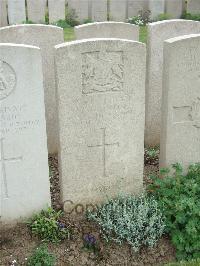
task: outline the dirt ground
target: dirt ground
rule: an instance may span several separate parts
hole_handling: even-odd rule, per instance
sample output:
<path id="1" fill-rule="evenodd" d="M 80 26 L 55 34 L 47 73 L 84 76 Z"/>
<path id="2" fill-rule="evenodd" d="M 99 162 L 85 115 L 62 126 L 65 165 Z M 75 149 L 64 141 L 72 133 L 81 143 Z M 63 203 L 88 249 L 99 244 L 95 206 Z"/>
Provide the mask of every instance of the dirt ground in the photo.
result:
<path id="1" fill-rule="evenodd" d="M 100 231 L 94 224 L 88 222 L 83 215 L 74 216 L 70 215 L 65 215 L 63 222 L 72 227 L 73 234 L 71 239 L 63 241 L 61 244 L 48 244 L 49 250 L 57 256 L 57 266 L 77 266 L 81 265 L 96 266 L 108 266 L 113 265 L 126 266 L 140 266 L 163 265 L 166 263 L 175 259 L 175 251 L 167 236 L 162 238 L 154 248 L 150 249 L 144 247 L 138 254 L 134 253 L 127 244 L 121 246 L 113 243 L 108 243 L 103 240 L 101 236 Z M 41 242 L 36 238 L 31 236 L 30 232 L 25 224 L 18 224 L 14 227 L 8 229 L 1 226 L 0 235 L 0 265 L 3 266 L 11 265 L 16 266 L 26 265 L 26 261 L 32 252 L 34 248 L 38 246 Z M 49 160 L 50 167 L 52 204 L 55 209 L 60 209 L 61 207 L 59 195 L 60 190 L 59 185 L 59 178 L 57 157 L 50 157 Z M 96 238 L 100 248 L 98 254 L 96 254 L 83 248 L 83 236 L 87 233 L 93 234 Z M 144 184 L 148 183 L 149 181 L 147 176 L 153 172 L 158 172 L 158 165 L 145 165 Z"/>

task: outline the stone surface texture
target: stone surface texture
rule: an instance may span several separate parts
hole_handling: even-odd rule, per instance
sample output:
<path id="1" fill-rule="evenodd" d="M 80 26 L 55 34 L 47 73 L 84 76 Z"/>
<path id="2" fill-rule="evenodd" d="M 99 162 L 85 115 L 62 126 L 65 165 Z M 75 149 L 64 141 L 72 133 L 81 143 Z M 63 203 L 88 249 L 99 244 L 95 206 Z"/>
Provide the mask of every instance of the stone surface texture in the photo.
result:
<path id="1" fill-rule="evenodd" d="M 182 35 L 194 33 L 200 33 L 200 22 L 185 20 L 178 19 L 174 20 L 169 20 L 158 22 L 152 23 L 148 25 L 148 33 L 147 50 L 148 48 L 147 57 L 147 68 L 146 91 L 146 114 L 145 139 L 145 143 L 150 146 L 158 145 L 160 142 L 161 106 L 162 88 L 162 80 L 163 58 L 163 42 L 168 39 Z"/>
<path id="2" fill-rule="evenodd" d="M 200 1 L 198 0 L 187 0 L 187 12 L 189 13 L 196 14 L 200 14 Z"/>
<path id="3" fill-rule="evenodd" d="M 7 16 L 7 9 L 6 4 L 7 6 L 7 0 L 2 0 L 4 1 L 0 1 L 0 27 L 6 26 L 8 25 Z"/>
<path id="4" fill-rule="evenodd" d="M 46 0 L 27 0 L 28 19 L 28 20 L 33 22 L 36 23 L 41 23 L 45 22 L 46 3 Z"/>
<path id="5" fill-rule="evenodd" d="M 133 40 L 138 41 L 139 39 L 139 26 L 127 23 L 119 22 L 98 22 L 94 23 L 90 23 L 78 26 L 75 27 L 75 33 L 76 39 L 81 40 L 79 39 L 98 38 L 116 38 Z"/>
<path id="6" fill-rule="evenodd" d="M 174 19 L 179 19 L 181 16 L 183 12 L 183 0 L 164 0 L 166 1 L 165 3 L 166 7 L 165 9 L 166 13 L 170 15 L 170 20 L 171 18 Z"/>
<path id="7" fill-rule="evenodd" d="M 49 21 L 50 23 L 54 23 L 60 20 L 64 20 L 65 18 L 65 0 L 48 0 L 49 17 Z"/>
<path id="8" fill-rule="evenodd" d="M 102 21 L 106 21 L 107 19 L 107 0 L 100 0 L 102 1 L 96 0 L 92 0 L 91 3 L 91 9 L 92 17 L 92 21 L 97 22 Z"/>
<path id="9" fill-rule="evenodd" d="M 40 49 L 32 46 L 19 45 L 15 44 L 0 44 L 0 121 L 1 125 L 0 132 L 0 180 L 1 184 L 0 197 L 0 210 L 1 222 L 6 223 L 11 223 L 22 218 L 26 218 L 32 216 L 33 214 L 50 205 L 50 192 L 48 162 L 47 144 L 45 114 L 43 84 L 42 65 Z"/>
<path id="10" fill-rule="evenodd" d="M 164 80 L 162 108 L 162 121 L 160 166 L 169 166 L 173 163 L 181 163 L 185 169 L 192 163 L 200 162 L 200 83 L 200 34 L 196 35 L 188 35 L 167 40 L 164 44 Z"/>
<path id="11" fill-rule="evenodd" d="M 151 12 L 151 18 L 153 19 L 157 19 L 159 15 L 165 13 L 165 0 L 149 0 L 149 9 Z"/>
<path id="12" fill-rule="evenodd" d="M 109 12 L 110 20 L 116 21 L 120 21 L 124 22 L 126 21 L 127 11 L 127 1 L 121 0 L 110 0 L 110 8 Z"/>
<path id="13" fill-rule="evenodd" d="M 128 6 L 128 18 L 135 16 L 139 16 L 137 15 L 141 12 L 139 11 L 147 11 L 148 9 L 148 0 L 128 0 L 127 4 Z"/>
<path id="14" fill-rule="evenodd" d="M 55 75 L 54 62 L 54 53 L 55 51 L 54 46 L 64 42 L 63 35 L 63 30 L 59 27 L 43 25 L 33 25 L 22 25 L 0 28 L 0 42 L 7 43 L 18 43 L 32 45 L 37 46 L 41 49 L 43 66 L 44 82 L 45 99 L 46 117 L 47 125 L 48 147 L 49 153 L 56 153 L 58 150 L 58 139 L 57 116 L 56 93 Z"/>
<path id="15" fill-rule="evenodd" d="M 121 192 L 128 193 L 138 193 L 142 190 L 144 145 L 143 141 L 144 127 L 145 69 L 145 45 L 141 43 L 122 39 L 89 39 L 56 46 L 56 57 L 58 88 L 58 96 L 60 148 L 59 159 L 60 165 L 62 200 L 67 211 L 70 201 L 76 204 L 95 204 L 104 201 L 107 197 L 114 197 Z"/>
<path id="16" fill-rule="evenodd" d="M 8 17 L 9 23 L 10 25 L 15 24 L 19 24 L 25 21 L 26 19 L 25 1 L 26 0 L 8 0 Z"/>
<path id="17" fill-rule="evenodd" d="M 74 10 L 75 12 L 76 17 L 77 15 L 77 20 L 81 22 L 82 22 L 87 19 L 88 19 L 89 15 L 89 0 L 68 0 L 68 6 L 70 10 Z"/>

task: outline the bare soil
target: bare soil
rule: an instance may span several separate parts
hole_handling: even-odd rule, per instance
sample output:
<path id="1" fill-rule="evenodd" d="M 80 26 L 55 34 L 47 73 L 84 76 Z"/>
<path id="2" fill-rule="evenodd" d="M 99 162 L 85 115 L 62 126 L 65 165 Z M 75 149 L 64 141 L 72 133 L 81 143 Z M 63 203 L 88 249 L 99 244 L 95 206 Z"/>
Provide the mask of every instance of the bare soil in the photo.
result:
<path id="1" fill-rule="evenodd" d="M 137 254 L 133 252 L 129 245 L 124 244 L 121 246 L 114 243 L 107 243 L 101 236 L 99 228 L 85 219 L 84 215 L 79 215 L 75 216 L 69 215 L 65 215 L 63 220 L 66 224 L 71 226 L 73 231 L 72 238 L 64 241 L 60 244 L 48 244 L 49 250 L 57 256 L 57 266 L 77 266 L 81 265 L 96 266 L 109 266 L 113 265 L 126 266 L 142 266 L 163 265 L 168 262 L 175 260 L 175 251 L 167 236 L 162 238 L 155 247 L 151 249 L 145 247 Z M 21 223 L 11 228 L 0 227 L 0 265 L 3 266 L 11 265 L 16 266 L 26 265 L 26 260 L 31 254 L 34 248 L 40 245 L 41 241 L 34 237 L 32 237 L 26 225 Z M 59 175 L 57 157 L 49 157 L 51 189 L 52 205 L 55 209 L 59 209 L 62 207 L 60 201 Z M 99 252 L 96 254 L 83 248 L 83 237 L 86 233 L 90 233 L 95 236 L 99 245 Z M 145 185 L 150 182 L 148 175 L 152 173 L 158 173 L 158 165 L 145 165 L 144 182 Z"/>

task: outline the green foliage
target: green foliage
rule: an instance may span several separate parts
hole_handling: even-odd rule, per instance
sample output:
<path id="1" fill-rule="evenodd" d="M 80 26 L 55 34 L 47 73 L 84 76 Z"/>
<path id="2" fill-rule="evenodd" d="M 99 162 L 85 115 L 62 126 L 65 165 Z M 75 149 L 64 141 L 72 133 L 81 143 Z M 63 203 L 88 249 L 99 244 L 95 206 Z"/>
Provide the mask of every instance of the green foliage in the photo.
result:
<path id="1" fill-rule="evenodd" d="M 138 251 L 142 245 L 146 245 L 152 247 L 162 235 L 165 227 L 162 214 L 155 199 L 153 197 L 149 197 L 145 195 L 138 196 L 134 196 L 120 196 L 115 199 L 110 199 L 107 203 L 102 205 L 98 210 L 94 212 L 88 211 L 87 216 L 89 220 L 93 221 L 99 225 L 105 239 L 108 241 L 112 240 L 120 244 L 126 241 L 131 245 L 134 251 Z"/>
<path id="2" fill-rule="evenodd" d="M 73 9 L 67 9 L 66 14 L 66 23 L 72 27 L 76 26 L 80 24 L 78 20 L 77 21 L 77 16 L 75 10 Z"/>
<path id="3" fill-rule="evenodd" d="M 184 12 L 181 17 L 183 19 L 191 20 L 200 21 L 200 13 L 198 14 L 193 14 L 185 12 Z"/>
<path id="4" fill-rule="evenodd" d="M 86 234 L 85 236 L 84 234 L 83 241 L 84 248 L 88 250 L 88 251 L 92 251 L 94 254 L 98 254 L 100 249 L 98 244 L 97 241 L 97 240 L 94 235 L 90 234 Z"/>
<path id="5" fill-rule="evenodd" d="M 159 203 L 159 205 L 165 215 L 166 219 L 166 231 L 170 234 L 172 241 L 176 248 L 178 260 L 186 260 L 200 257 L 200 164 L 196 164 L 189 166 L 187 174 L 184 174 L 182 168 L 180 164 L 174 164 L 173 167 L 174 172 L 173 173 L 168 169 L 162 169 L 161 172 L 164 178 L 160 178 L 156 176 L 151 177 L 153 183 L 148 187 L 149 192 L 153 193 Z"/>
<path id="6" fill-rule="evenodd" d="M 54 23 L 53 24 L 53 25 L 63 28 L 63 29 L 71 27 L 67 22 L 66 20 L 60 20 Z"/>
<path id="7" fill-rule="evenodd" d="M 41 246 L 35 249 L 32 255 L 27 261 L 27 266 L 55 266 L 56 262 L 56 258 L 54 254 L 49 253 L 48 248 L 44 245 Z"/>
<path id="8" fill-rule="evenodd" d="M 48 210 L 42 210 L 41 213 L 37 214 L 27 223 L 33 235 L 35 235 L 42 239 L 43 241 L 57 243 L 65 239 L 70 237 L 70 229 L 63 224 L 60 220 L 63 214 L 61 211 L 56 211 L 51 208 L 46 209 Z"/>
<path id="9" fill-rule="evenodd" d="M 171 18 L 170 14 L 164 13 L 160 13 L 162 14 L 159 14 L 156 20 L 157 21 L 167 20 L 171 19 Z"/>
<path id="10" fill-rule="evenodd" d="M 83 20 L 83 24 L 86 24 L 94 22 L 91 20 L 93 19 L 87 18 L 89 19 L 85 19 Z"/>
<path id="11" fill-rule="evenodd" d="M 188 262 L 180 261 L 182 262 L 174 263 L 167 264 L 164 266 L 199 266 L 200 264 L 200 260 L 198 259 L 196 260 L 192 260 Z"/>
<path id="12" fill-rule="evenodd" d="M 34 22 L 30 20 L 25 20 L 27 21 L 23 21 L 22 24 L 34 24 Z"/>
<path id="13" fill-rule="evenodd" d="M 145 148 L 145 165 L 149 164 L 152 165 L 157 165 L 159 161 L 159 147 L 149 147 Z"/>
<path id="14" fill-rule="evenodd" d="M 139 11 L 139 14 L 138 15 L 131 18 L 128 18 L 128 22 L 132 24 L 134 24 L 140 26 L 145 26 L 146 24 L 150 22 L 150 16 L 151 12 L 149 10 L 147 11 Z"/>

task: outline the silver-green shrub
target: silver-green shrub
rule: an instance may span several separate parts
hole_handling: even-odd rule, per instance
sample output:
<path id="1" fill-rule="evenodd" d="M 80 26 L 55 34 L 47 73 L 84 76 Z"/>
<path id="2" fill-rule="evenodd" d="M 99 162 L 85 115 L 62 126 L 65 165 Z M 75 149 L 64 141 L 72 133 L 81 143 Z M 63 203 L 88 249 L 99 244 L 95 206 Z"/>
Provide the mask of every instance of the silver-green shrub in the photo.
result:
<path id="1" fill-rule="evenodd" d="M 125 240 L 132 246 L 133 250 L 137 252 L 144 245 L 152 247 L 154 246 L 163 233 L 165 228 L 165 224 L 163 216 L 154 197 L 150 197 L 144 194 L 138 196 L 120 196 L 115 199 L 111 199 L 105 204 L 100 207 L 94 212 L 89 211 L 87 214 L 87 218 L 92 221 L 93 221 L 99 225 L 105 239 L 108 241 L 112 240 L 116 242 L 122 244 Z"/>

